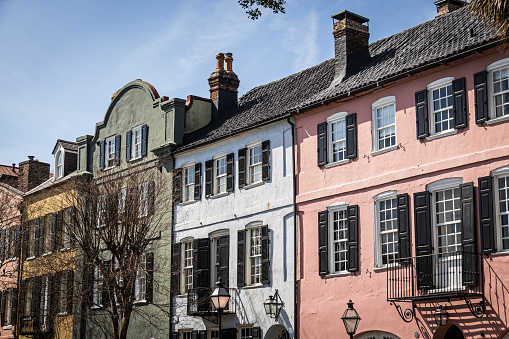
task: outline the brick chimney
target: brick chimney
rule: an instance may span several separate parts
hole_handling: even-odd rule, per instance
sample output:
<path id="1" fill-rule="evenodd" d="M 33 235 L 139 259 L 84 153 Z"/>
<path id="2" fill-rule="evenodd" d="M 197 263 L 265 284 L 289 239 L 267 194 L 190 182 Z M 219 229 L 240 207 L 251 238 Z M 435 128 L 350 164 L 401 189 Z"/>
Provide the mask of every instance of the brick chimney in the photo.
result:
<path id="1" fill-rule="evenodd" d="M 34 188 L 44 182 L 50 178 L 50 166 L 48 163 L 40 162 L 32 157 L 34 156 L 29 156 L 29 160 L 24 161 L 19 164 L 18 189 L 24 192 L 26 192 Z"/>
<path id="2" fill-rule="evenodd" d="M 215 111 L 212 118 L 217 118 L 217 116 L 221 111 L 229 109 L 236 106 L 237 104 L 238 87 L 240 82 L 237 76 L 233 71 L 232 65 L 233 61 L 232 54 L 230 53 L 223 54 L 219 52 L 216 56 L 216 63 L 217 61 L 216 69 L 211 74 L 208 80 L 210 88 L 210 98 L 213 102 L 215 107 Z M 226 64 L 226 70 L 225 67 L 225 62 Z"/>
<path id="3" fill-rule="evenodd" d="M 370 20 L 354 13 L 345 10 L 331 16 L 333 19 L 333 34 L 335 42 L 335 69 L 336 73 L 335 75 L 336 81 L 340 81 L 346 76 L 348 76 L 348 71 L 352 62 L 360 57 L 359 53 L 368 53 L 369 35 L 369 26 L 365 24 Z M 356 54 L 355 58 L 351 57 L 352 54 Z"/>
<path id="4" fill-rule="evenodd" d="M 434 2 L 434 3 L 437 7 L 437 13 L 436 17 L 438 17 L 447 13 L 449 13 L 462 7 L 468 4 L 464 1 L 460 0 L 439 0 Z"/>

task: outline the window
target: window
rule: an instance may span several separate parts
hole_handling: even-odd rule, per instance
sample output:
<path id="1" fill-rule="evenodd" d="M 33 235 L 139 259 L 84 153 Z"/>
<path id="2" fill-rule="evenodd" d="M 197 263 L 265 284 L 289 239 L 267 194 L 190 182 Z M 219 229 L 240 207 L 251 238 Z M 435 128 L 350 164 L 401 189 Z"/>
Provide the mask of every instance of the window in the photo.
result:
<path id="1" fill-rule="evenodd" d="M 50 275 L 46 275 L 42 277 L 41 299 L 40 300 L 40 324 L 43 331 L 48 331 L 50 326 L 49 322 L 50 302 Z"/>
<path id="2" fill-rule="evenodd" d="M 94 269 L 94 277 L 93 298 L 93 304 L 95 308 L 104 306 L 103 305 L 102 295 L 103 289 L 103 278 L 102 273 L 99 267 L 95 266 Z"/>
<path id="3" fill-rule="evenodd" d="M 24 316 L 27 317 L 31 316 L 32 300 L 33 284 L 33 280 L 31 279 L 26 279 L 28 280 L 23 280 L 22 291 L 24 298 L 24 308 L 22 311 Z"/>
<path id="4" fill-rule="evenodd" d="M 142 136 L 142 127 L 141 125 L 132 129 L 132 141 L 131 160 L 136 159 L 141 157 Z"/>
<path id="5" fill-rule="evenodd" d="M 248 184 L 258 183 L 262 181 L 262 144 L 258 144 L 249 148 L 248 149 Z"/>
<path id="6" fill-rule="evenodd" d="M 237 235 L 238 239 L 237 250 L 238 248 L 237 286 L 242 287 L 246 285 L 257 286 L 266 285 L 270 283 L 270 262 L 269 230 L 267 225 L 262 226 L 260 222 L 255 222 L 249 225 L 247 229 L 238 230 Z"/>
<path id="7" fill-rule="evenodd" d="M 220 276 L 224 284 L 229 287 L 229 236 L 227 230 L 222 230 L 215 232 L 212 236 L 210 258 L 211 256 L 211 269 L 210 273 L 211 281 L 211 286 L 215 286 Z"/>
<path id="8" fill-rule="evenodd" d="M 182 293 L 186 293 L 193 288 L 193 240 L 189 241 L 186 241 L 182 243 L 182 284 Z"/>
<path id="9" fill-rule="evenodd" d="M 392 147 L 396 146 L 396 125 L 395 102 L 395 97 L 387 97 L 378 100 L 373 105 L 373 151 L 377 151 L 389 149 Z"/>
<path id="10" fill-rule="evenodd" d="M 147 279 L 147 258 L 146 254 L 143 254 L 140 259 L 140 266 L 137 271 L 136 275 L 135 288 L 135 300 L 139 302 L 142 301 L 146 301 Z"/>
<path id="11" fill-rule="evenodd" d="M 346 112 L 339 112 L 327 118 L 326 122 L 317 125 L 318 167 L 329 164 L 334 165 L 346 163 L 348 159 L 357 157 L 357 136 L 356 113 L 347 114 Z"/>
<path id="12" fill-rule="evenodd" d="M 262 257 L 261 253 L 262 247 L 261 236 L 261 227 L 249 229 L 249 276 L 250 277 L 249 284 L 253 285 L 261 283 L 261 273 Z"/>
<path id="13" fill-rule="evenodd" d="M 180 333 L 180 338 L 183 339 L 192 339 L 192 330 L 182 330 Z"/>
<path id="14" fill-rule="evenodd" d="M 63 160 L 64 154 L 62 150 L 59 150 L 56 155 L 55 160 L 55 179 L 58 179 L 62 177 L 63 175 Z"/>
<path id="15" fill-rule="evenodd" d="M 11 288 L 4 291 L 5 295 L 5 305 L 4 305 L 5 319 L 4 324 L 7 325 L 11 325 L 12 323 L 12 310 L 13 306 L 15 307 L 16 305 L 13 305 L 14 299 L 15 298 L 14 294 L 17 293 L 17 290 Z"/>
<path id="16" fill-rule="evenodd" d="M 182 200 L 185 202 L 194 200 L 194 196 L 195 176 L 195 168 L 194 163 L 191 167 L 186 167 L 182 170 L 184 171 L 183 180 L 183 195 Z"/>
<path id="17" fill-rule="evenodd" d="M 331 263 L 332 273 L 336 273 L 347 272 L 348 268 L 348 252 L 347 221 L 347 211 L 345 207 L 344 209 L 334 210 L 330 212 L 330 236 L 329 234 L 331 253 L 330 261 Z"/>
<path id="18" fill-rule="evenodd" d="M 219 339 L 219 330 L 217 329 L 209 329 L 209 334 L 208 339 Z"/>
<path id="19" fill-rule="evenodd" d="M 62 314 L 67 312 L 67 287 L 68 283 L 67 281 L 68 277 L 67 274 L 61 274 L 59 278 L 58 295 L 58 313 Z"/>
<path id="20" fill-rule="evenodd" d="M 214 160 L 214 194 L 226 193 L 227 180 L 226 182 L 227 176 L 227 161 L 226 156 L 222 156 L 222 157 L 215 159 Z"/>
<path id="21" fill-rule="evenodd" d="M 138 217 L 144 217 L 148 215 L 149 207 L 149 189 L 150 183 L 146 182 L 139 185 L 139 200 Z"/>
<path id="22" fill-rule="evenodd" d="M 102 227 L 106 225 L 106 217 L 107 199 L 106 195 L 102 195 L 98 197 L 97 208 L 97 227 Z"/>
<path id="23" fill-rule="evenodd" d="M 35 251 L 35 247 L 36 239 L 35 240 L 36 232 L 36 228 L 38 228 L 39 223 L 39 219 L 34 219 L 29 222 L 30 229 L 29 232 L 29 246 L 28 255 L 30 258 L 35 257 L 36 253 Z"/>
<path id="24" fill-rule="evenodd" d="M 428 91 L 429 99 L 428 97 L 430 116 L 429 120 L 430 122 L 430 135 L 439 134 L 454 130 L 455 126 L 455 120 L 453 106 L 453 97 L 452 82 L 455 78 L 445 78 L 434 82 L 428 86 Z"/>
<path id="25" fill-rule="evenodd" d="M 376 240 L 376 267 L 383 267 L 395 262 L 399 257 L 398 232 L 397 196 L 397 192 L 386 192 L 385 194 L 375 197 L 375 214 Z"/>
<path id="26" fill-rule="evenodd" d="M 501 118 L 509 115 L 509 59 L 503 59 L 488 66 L 487 69 L 489 73 L 489 88 L 488 92 L 490 95 L 490 117 L 493 119 Z"/>
<path id="27" fill-rule="evenodd" d="M 345 118 L 347 113 L 344 113 L 341 119 L 338 115 L 338 117 L 327 121 L 328 125 L 328 134 L 330 142 L 328 148 L 329 152 L 328 157 L 328 163 L 334 163 L 342 161 L 346 159 L 346 122 Z"/>
<path id="28" fill-rule="evenodd" d="M 52 242 L 53 238 L 53 223 L 57 223 L 56 218 L 57 217 L 56 213 L 54 214 L 48 215 L 45 217 L 41 218 L 41 222 L 43 223 L 44 231 L 44 254 L 48 254 L 51 253 L 53 244 Z"/>
<path id="29" fill-rule="evenodd" d="M 240 339 L 253 339 L 253 328 L 251 327 L 241 327 L 240 330 Z"/>
<path id="30" fill-rule="evenodd" d="M 106 139 L 106 152 L 105 154 L 106 168 L 110 168 L 115 166 L 116 162 L 115 160 L 116 156 L 115 157 L 116 153 L 115 136 L 113 136 Z"/>

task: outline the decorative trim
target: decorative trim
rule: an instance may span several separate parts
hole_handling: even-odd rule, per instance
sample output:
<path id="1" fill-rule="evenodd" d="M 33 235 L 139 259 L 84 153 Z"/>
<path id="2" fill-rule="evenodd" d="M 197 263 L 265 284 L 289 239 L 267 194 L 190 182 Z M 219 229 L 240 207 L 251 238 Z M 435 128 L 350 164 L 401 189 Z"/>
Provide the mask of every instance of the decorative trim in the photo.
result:
<path id="1" fill-rule="evenodd" d="M 349 207 L 349 203 L 339 201 L 341 202 L 336 202 L 327 206 L 327 208 L 329 211 L 335 209 L 342 209 L 347 207 L 348 205 Z"/>
<path id="2" fill-rule="evenodd" d="M 444 179 L 436 181 L 427 185 L 426 189 L 430 192 L 445 189 L 458 187 L 459 185 L 463 184 L 463 178 L 446 178 L 448 179 Z"/>
<path id="3" fill-rule="evenodd" d="M 505 175 L 509 174 L 509 166 L 505 166 L 496 169 L 491 172 L 491 176 L 494 177 L 502 175 Z"/>
<path id="4" fill-rule="evenodd" d="M 401 306 L 392 301 L 391 300 L 390 305 L 396 306 L 395 307 L 402 320 L 408 323 L 412 322 L 412 321 L 414 317 L 414 305 L 412 301 L 412 309 L 410 309 L 408 308 L 403 311 Z"/>
<path id="5" fill-rule="evenodd" d="M 334 114 L 328 117 L 326 120 L 327 123 L 334 122 L 334 121 L 344 119 L 349 114 L 346 112 L 341 112 Z"/>
<path id="6" fill-rule="evenodd" d="M 454 77 L 447 77 L 440 79 L 428 84 L 427 89 L 430 90 L 445 86 L 446 85 L 451 84 L 454 79 Z"/>

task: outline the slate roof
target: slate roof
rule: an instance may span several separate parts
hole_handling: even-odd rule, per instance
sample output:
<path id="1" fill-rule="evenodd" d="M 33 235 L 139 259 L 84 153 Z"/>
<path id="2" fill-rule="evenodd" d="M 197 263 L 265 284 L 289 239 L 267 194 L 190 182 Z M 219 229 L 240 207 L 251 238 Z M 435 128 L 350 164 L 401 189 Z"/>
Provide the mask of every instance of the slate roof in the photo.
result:
<path id="1" fill-rule="evenodd" d="M 17 167 L 14 168 L 14 171 L 12 165 L 8 166 L 9 165 L 0 165 L 0 176 L 2 175 L 13 176 L 17 177 L 19 172 L 19 168 Z"/>
<path id="2" fill-rule="evenodd" d="M 61 144 L 62 146 L 65 150 L 78 151 L 78 147 L 76 142 L 73 142 L 60 139 L 57 139 L 57 141 L 54 147 L 52 154 L 54 154 L 58 145 Z"/>
<path id="3" fill-rule="evenodd" d="M 252 89 L 239 99 L 238 107 L 228 112 L 222 112 L 220 119 L 184 137 L 184 144 L 174 151 L 177 152 L 239 133 L 266 123 L 280 119 L 317 104 L 327 102 L 353 91 L 391 78 L 458 54 L 495 41 L 495 37 L 490 26 L 471 14 L 466 6 L 457 10 L 421 24 L 389 37 L 372 43 L 368 47 L 369 53 L 353 57 L 355 64 L 348 72 L 349 76 L 339 82 L 334 80 L 335 63 L 334 58 L 310 68 L 273 82 Z"/>
<path id="4" fill-rule="evenodd" d="M 10 191 L 19 196 L 23 195 L 23 192 L 19 190 L 18 189 L 4 183 L 0 183 L 0 187 L 4 187 L 3 188 Z"/>
<path id="5" fill-rule="evenodd" d="M 76 171 L 75 171 L 63 177 L 56 179 L 55 180 L 53 175 L 52 177 L 47 180 L 24 194 L 24 196 L 27 196 L 43 190 L 52 187 L 61 183 L 69 180 L 70 179 L 82 175 Z"/>

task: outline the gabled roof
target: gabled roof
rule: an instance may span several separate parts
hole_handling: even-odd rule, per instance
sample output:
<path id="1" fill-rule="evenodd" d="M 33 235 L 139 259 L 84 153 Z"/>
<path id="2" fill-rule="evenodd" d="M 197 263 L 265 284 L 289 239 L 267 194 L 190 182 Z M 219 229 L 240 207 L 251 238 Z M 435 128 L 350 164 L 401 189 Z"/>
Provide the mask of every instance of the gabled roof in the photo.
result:
<path id="1" fill-rule="evenodd" d="M 77 143 L 60 139 L 57 139 L 57 141 L 52 152 L 54 155 L 59 144 L 65 149 L 63 150 L 68 150 L 70 151 L 77 152 L 78 148 Z"/>
<path id="2" fill-rule="evenodd" d="M 0 176 L 2 175 L 13 176 L 18 177 L 19 172 L 19 168 L 18 167 L 14 167 L 14 170 L 12 165 L 8 166 L 9 165 L 0 165 Z"/>
<path id="3" fill-rule="evenodd" d="M 349 76 L 339 81 L 334 81 L 335 59 L 330 59 L 310 68 L 273 82 L 254 88 L 241 97 L 236 108 L 227 112 L 221 112 L 221 117 L 203 128 L 184 136 L 184 145 L 177 148 L 175 152 L 186 150 L 212 141 L 231 136 L 267 123 L 284 118 L 305 109 L 330 102 L 342 96 L 348 96 L 353 91 L 361 91 L 368 86 L 375 86 L 380 82 L 393 80 L 409 71 L 419 71 L 422 67 L 445 60 L 453 56 L 461 56 L 463 51 L 471 51 L 478 47 L 498 43 L 490 26 L 470 13 L 468 6 L 462 8 L 368 45 L 369 54 L 361 51 L 352 57 L 355 62 L 349 70 Z"/>
<path id="4" fill-rule="evenodd" d="M 1 187 L 12 192 L 13 193 L 19 196 L 22 196 L 23 194 L 23 192 L 19 190 L 18 189 L 4 183 L 0 183 L 0 187 Z"/>
<path id="5" fill-rule="evenodd" d="M 24 194 L 25 198 L 27 196 L 43 190 L 48 189 L 61 183 L 70 180 L 70 179 L 81 175 L 82 174 L 75 171 L 63 177 L 57 179 L 56 180 L 54 176 L 52 176 L 47 180 Z"/>

